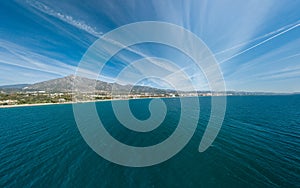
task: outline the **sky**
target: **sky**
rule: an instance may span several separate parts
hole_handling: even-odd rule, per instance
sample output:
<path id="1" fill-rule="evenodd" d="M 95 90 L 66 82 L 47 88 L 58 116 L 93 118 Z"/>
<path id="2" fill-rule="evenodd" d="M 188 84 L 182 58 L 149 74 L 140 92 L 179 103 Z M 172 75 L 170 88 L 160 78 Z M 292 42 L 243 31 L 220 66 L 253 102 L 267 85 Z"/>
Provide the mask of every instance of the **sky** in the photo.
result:
<path id="1" fill-rule="evenodd" d="M 296 0 L 251 0 L 247 1 L 231 0 L 216 1 L 206 0 L 201 1 L 177 0 L 152 1 L 148 0 L 124 1 L 107 0 L 103 1 L 96 0 L 82 1 L 77 0 L 51 1 L 21 0 L 17 1 L 3 0 L 0 5 L 0 85 L 34 83 L 75 74 L 78 65 L 82 57 L 91 45 L 104 34 L 127 24 L 144 21 L 158 21 L 176 24 L 192 32 L 206 44 L 216 59 L 224 78 L 227 90 L 246 91 L 295 92 L 300 92 L 300 1 Z M 185 55 L 168 46 L 151 43 L 138 44 L 121 51 L 108 62 L 101 73 L 100 79 L 106 81 L 113 82 L 120 72 L 133 62 L 143 57 L 158 57 L 150 63 L 172 73 L 173 69 L 163 65 L 159 58 L 163 58 L 173 62 L 186 73 L 199 90 L 205 90 L 209 89 L 205 75 L 199 70 L 194 67 L 194 63 Z M 161 81 L 147 79 L 140 82 L 140 84 L 163 88 L 167 86 Z M 125 75 L 122 79 L 122 84 L 132 83 Z M 146 70 L 151 71 L 150 65 Z"/>

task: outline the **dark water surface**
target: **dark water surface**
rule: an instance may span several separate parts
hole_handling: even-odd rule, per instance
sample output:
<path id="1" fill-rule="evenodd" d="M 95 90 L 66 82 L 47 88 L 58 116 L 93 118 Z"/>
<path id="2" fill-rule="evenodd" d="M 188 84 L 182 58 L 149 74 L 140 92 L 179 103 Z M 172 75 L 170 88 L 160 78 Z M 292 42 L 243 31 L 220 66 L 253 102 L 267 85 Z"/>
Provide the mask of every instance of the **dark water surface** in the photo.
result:
<path id="1" fill-rule="evenodd" d="M 9 108 L 0 109 L 0 187 L 299 187 L 300 183 L 300 95 L 290 96 L 260 96 L 228 97 L 226 116 L 221 130 L 217 138 L 211 147 L 203 153 L 198 153 L 198 147 L 209 118 L 210 110 L 210 98 L 200 97 L 201 113 L 198 127 L 194 135 L 186 147 L 171 159 L 155 166 L 140 168 L 123 167 L 112 163 L 99 156 L 85 143 L 78 130 L 73 116 L 72 105 L 55 105 Z M 179 100 L 173 99 L 165 99 L 168 109 L 166 119 L 160 127 L 148 133 L 139 133 L 126 129 L 116 119 L 111 108 L 111 102 L 101 102 L 97 103 L 98 112 L 109 133 L 122 142 L 128 144 L 136 146 L 149 146 L 161 142 L 170 136 L 175 129 L 180 115 Z M 148 110 L 149 99 L 130 101 L 132 110 L 135 116 L 140 119 L 147 119 L 150 114 Z"/>

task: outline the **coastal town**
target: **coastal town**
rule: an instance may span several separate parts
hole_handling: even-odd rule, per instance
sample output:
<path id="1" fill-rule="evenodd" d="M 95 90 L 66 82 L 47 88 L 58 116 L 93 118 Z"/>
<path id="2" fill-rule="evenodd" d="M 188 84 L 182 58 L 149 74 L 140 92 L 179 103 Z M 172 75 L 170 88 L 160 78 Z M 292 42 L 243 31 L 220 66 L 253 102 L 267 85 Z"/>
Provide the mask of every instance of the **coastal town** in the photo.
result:
<path id="1" fill-rule="evenodd" d="M 0 107 L 4 107 L 22 105 L 49 104 L 60 104 L 69 103 L 98 101 L 109 100 L 135 99 L 144 98 L 164 98 L 187 97 L 198 97 L 221 96 L 239 96 L 262 95 L 272 95 L 280 93 L 262 92 L 229 91 L 179 91 L 168 89 L 155 88 L 150 86 L 130 85 L 122 85 L 115 83 L 110 83 L 97 80 L 92 80 L 87 78 L 79 77 L 76 78 L 73 74 L 65 77 L 40 82 L 33 84 L 24 84 L 4 86 L 0 86 Z M 77 83 L 80 87 L 80 91 L 74 89 L 74 83 Z"/>
<path id="2" fill-rule="evenodd" d="M 146 92 L 134 92 L 119 94 L 115 94 L 108 91 L 100 91 L 81 93 L 79 94 L 71 91 L 67 92 L 53 92 L 41 90 L 35 91 L 18 91 L 14 92 L 10 91 L 6 91 L 0 90 L 0 106 L 24 105 L 29 104 L 59 104 L 75 102 L 84 102 L 97 101 L 119 99 L 128 99 L 151 98 L 163 98 L 186 97 L 190 97 L 226 96 L 232 96 L 267 95 L 272 95 L 273 93 L 247 92 L 236 92 L 232 91 L 224 92 L 199 91 L 195 92 L 178 92 L 172 91 L 158 92 L 156 93 L 152 91 Z"/>
<path id="3" fill-rule="evenodd" d="M 117 94 L 113 94 L 109 92 L 103 91 L 92 93 L 82 93 L 80 96 L 80 100 L 76 93 L 72 92 L 57 92 L 35 91 L 20 91 L 13 93 L 9 93 L 2 91 L 0 93 L 0 106 L 11 105 L 35 104 L 44 103 L 62 103 L 77 102 L 92 101 L 96 101 L 116 99 L 127 99 L 150 98 L 164 98 L 184 96 L 199 96 L 194 93 L 188 93 L 180 95 L 174 92 L 158 93 L 147 93 L 149 92 L 141 93 Z"/>

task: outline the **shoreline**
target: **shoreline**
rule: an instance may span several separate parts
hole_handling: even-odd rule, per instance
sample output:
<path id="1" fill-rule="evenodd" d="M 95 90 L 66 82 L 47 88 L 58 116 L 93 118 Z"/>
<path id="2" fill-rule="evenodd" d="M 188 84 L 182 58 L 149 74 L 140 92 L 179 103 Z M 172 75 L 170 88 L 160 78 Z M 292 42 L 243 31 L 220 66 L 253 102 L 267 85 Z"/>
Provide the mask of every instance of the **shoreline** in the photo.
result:
<path id="1" fill-rule="evenodd" d="M 86 101 L 74 102 L 74 101 L 59 103 L 42 103 L 28 104 L 24 104 L 8 105 L 0 105 L 0 109 L 3 108 L 10 108 L 23 107 L 38 106 L 55 105 L 73 104 L 89 103 L 94 102 L 103 102 L 123 100 L 131 100 L 144 99 L 163 98 L 179 98 L 177 97 L 149 97 L 145 98 L 136 98 L 120 99 L 108 99 L 100 100 Z"/>
<path id="2" fill-rule="evenodd" d="M 56 105 L 71 104 L 75 102 L 66 102 L 64 103 L 41 103 L 29 104 L 25 104 L 9 105 L 1 105 L 0 108 L 8 108 L 23 107 L 38 106 L 52 105 Z"/>
<path id="3" fill-rule="evenodd" d="M 84 101 L 76 102 L 72 101 L 60 103 L 44 103 L 26 104 L 8 105 L 0 105 L 0 109 L 3 108 L 10 108 L 23 107 L 38 106 L 55 105 L 73 104 L 89 103 L 94 102 L 102 102 L 120 100 L 132 100 L 149 99 L 153 99 L 157 98 L 161 99 L 170 98 L 183 98 L 181 97 L 149 97 L 145 98 L 136 98 L 120 99 L 107 99 L 88 101 Z M 240 96 L 280 96 L 295 95 L 299 95 L 297 94 L 281 94 L 277 95 L 232 95 L 228 96 L 228 95 L 225 97 Z M 183 96 L 186 97 L 219 97 L 217 96 Z"/>

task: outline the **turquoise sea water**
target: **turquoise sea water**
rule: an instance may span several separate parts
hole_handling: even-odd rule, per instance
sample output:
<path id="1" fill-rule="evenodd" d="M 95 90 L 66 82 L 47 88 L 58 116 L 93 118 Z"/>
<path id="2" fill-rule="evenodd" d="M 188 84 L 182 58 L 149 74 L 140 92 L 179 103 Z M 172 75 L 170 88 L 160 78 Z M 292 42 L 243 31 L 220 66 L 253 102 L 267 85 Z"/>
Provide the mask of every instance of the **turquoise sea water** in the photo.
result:
<path id="1" fill-rule="evenodd" d="M 0 187 L 300 187 L 300 96 L 295 94 L 290 96 L 256 96 L 228 97 L 226 116 L 221 130 L 217 138 L 211 147 L 203 153 L 198 153 L 198 147 L 208 119 L 210 110 L 210 97 L 200 97 L 201 113 L 197 130 L 187 146 L 180 152 L 172 158 L 160 164 L 148 167 L 138 168 L 123 167 L 105 160 L 90 149 L 81 136 L 78 130 L 73 116 L 72 105 L 55 105 L 9 108 L 0 109 Z M 160 127 L 149 133 L 137 133 L 124 128 L 114 117 L 110 102 L 97 102 L 97 107 L 100 117 L 110 134 L 124 143 L 136 146 L 148 146 L 162 141 L 170 136 L 176 127 L 180 115 L 179 102 L 177 98 L 164 99 L 168 107 L 167 117 Z M 140 119 L 146 119 L 150 115 L 148 109 L 149 99 L 130 100 L 131 108 L 135 116 Z"/>

